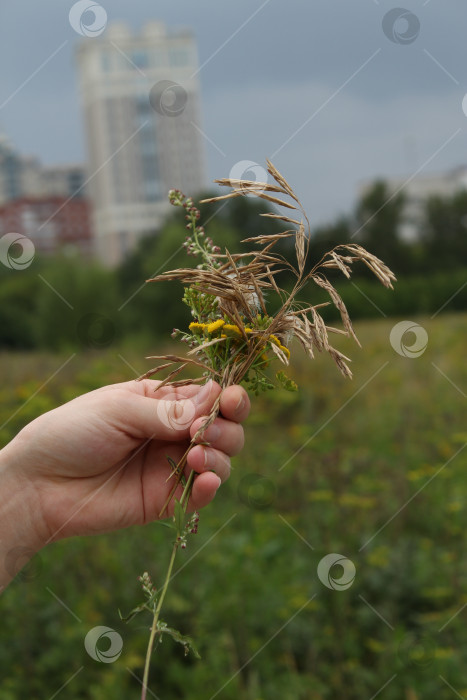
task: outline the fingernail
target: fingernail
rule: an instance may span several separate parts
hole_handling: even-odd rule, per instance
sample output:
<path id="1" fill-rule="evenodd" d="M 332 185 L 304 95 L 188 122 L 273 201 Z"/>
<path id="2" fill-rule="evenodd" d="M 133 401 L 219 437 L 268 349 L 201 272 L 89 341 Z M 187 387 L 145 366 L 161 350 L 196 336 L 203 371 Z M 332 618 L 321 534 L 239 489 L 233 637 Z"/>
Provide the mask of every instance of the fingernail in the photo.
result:
<path id="1" fill-rule="evenodd" d="M 236 413 L 240 413 L 243 409 L 245 405 L 245 400 L 243 396 L 242 396 L 238 402 L 235 408 L 235 411 Z"/>
<path id="2" fill-rule="evenodd" d="M 199 405 L 207 400 L 211 392 L 213 383 L 211 378 L 206 384 L 202 386 L 200 390 L 194 398 L 195 405 Z"/>
<path id="3" fill-rule="evenodd" d="M 217 491 L 221 485 L 222 482 L 219 476 L 218 479 L 218 486 L 216 488 L 216 493 Z"/>

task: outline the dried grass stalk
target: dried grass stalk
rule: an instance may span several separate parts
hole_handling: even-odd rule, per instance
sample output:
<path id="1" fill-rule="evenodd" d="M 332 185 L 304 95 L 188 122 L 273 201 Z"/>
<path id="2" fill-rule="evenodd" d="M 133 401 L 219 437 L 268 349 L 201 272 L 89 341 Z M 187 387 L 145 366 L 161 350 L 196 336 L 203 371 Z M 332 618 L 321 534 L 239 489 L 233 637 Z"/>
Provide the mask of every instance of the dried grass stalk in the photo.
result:
<path id="1" fill-rule="evenodd" d="M 391 288 L 395 277 L 389 268 L 379 259 L 357 244 L 338 245 L 314 265 L 310 266 L 311 228 L 305 212 L 292 188 L 271 162 L 267 161 L 268 171 L 275 182 L 269 183 L 224 178 L 215 181 L 222 187 L 231 187 L 233 191 L 204 201 L 215 202 L 234 197 L 252 194 L 275 205 L 302 213 L 300 218 L 291 218 L 287 215 L 268 213 L 263 215 L 296 226 L 281 233 L 249 237 L 244 241 L 257 243 L 258 249 L 250 253 L 232 254 L 226 250 L 213 256 L 218 266 L 205 266 L 201 269 L 184 268 L 163 273 L 149 281 L 178 280 L 185 286 L 195 286 L 206 293 L 214 295 L 219 301 L 221 312 L 237 326 L 247 345 L 246 355 L 233 360 L 228 375 L 228 382 L 242 381 L 245 372 L 258 352 L 261 342 L 255 344 L 245 331 L 245 323 L 252 324 L 258 311 L 266 314 L 265 292 L 270 291 L 279 295 L 282 305 L 267 330 L 255 333 L 264 346 L 271 332 L 283 340 L 294 335 L 311 358 L 315 350 L 328 352 L 344 376 L 351 376 L 347 358 L 330 345 L 328 331 L 337 332 L 337 328 L 328 328 L 320 313 L 321 305 L 305 305 L 296 299 L 309 281 L 326 291 L 332 304 L 338 309 L 343 327 L 342 333 L 358 342 L 346 307 L 336 289 L 324 274 L 325 269 L 339 269 L 346 278 L 350 278 L 353 262 L 363 262 L 387 288 Z M 295 235 L 295 265 L 273 250 L 276 244 Z M 295 278 L 291 291 L 282 289 L 278 282 L 278 275 L 288 269 Z M 288 360 L 281 348 L 270 346 L 278 357 L 286 365 Z M 202 352 L 212 344 L 206 341 L 191 353 L 202 357 Z M 213 343 L 222 342 L 218 338 Z"/>
<path id="2" fill-rule="evenodd" d="M 252 194 L 271 204 L 286 209 L 286 213 L 268 213 L 263 215 L 292 227 L 278 234 L 254 236 L 244 240 L 254 243 L 258 250 L 237 254 L 201 243 L 197 237 L 205 232 L 196 225 L 200 212 L 178 190 L 170 193 L 172 203 L 184 207 L 192 234 L 191 244 L 204 261 L 195 268 L 184 268 L 165 272 L 149 281 L 179 280 L 185 287 L 185 299 L 196 316 L 201 316 L 190 325 L 190 332 L 182 334 L 192 348 L 186 358 L 170 354 L 152 357 L 164 363 L 145 373 L 140 379 L 153 376 L 166 369 L 171 370 L 157 388 L 169 385 L 175 387 L 204 382 L 211 375 L 224 387 L 246 381 L 251 373 L 263 388 L 268 384 L 261 367 L 275 357 L 285 366 L 289 364 L 290 353 L 288 346 L 292 338 L 296 338 L 311 359 L 316 351 L 328 353 L 343 374 L 350 377 L 349 358 L 332 346 L 329 339 L 329 333 L 338 333 L 357 340 L 344 302 L 324 273 L 328 269 L 338 269 L 348 279 L 354 262 L 362 261 L 386 287 L 391 287 L 395 277 L 384 263 L 357 244 L 338 245 L 313 266 L 310 261 L 311 228 L 304 209 L 292 188 L 271 162 L 267 161 L 268 172 L 274 183 L 263 183 L 246 180 L 223 179 L 216 181 L 220 186 L 233 188 L 231 192 L 203 201 L 214 202 Z M 183 482 L 188 453 L 219 413 L 220 395 L 176 466 L 169 458 L 173 486 L 160 513 L 161 517 L 174 497 L 180 481 L 185 484 L 178 505 L 178 512 L 184 514 L 176 526 L 177 534 L 164 584 L 157 605 L 151 592 L 153 619 L 144 670 L 142 700 L 145 700 L 151 655 L 157 634 L 162 634 L 159 624 L 160 610 L 170 579 L 176 552 L 185 531 L 183 522 L 194 478 L 193 471 Z M 300 301 L 299 296 L 310 281 L 324 290 L 340 314 L 343 330 L 327 326 L 321 314 L 321 309 L 328 304 L 311 304 Z M 277 244 L 287 240 L 295 235 L 295 261 L 291 262 L 277 251 Z M 268 291 L 277 294 L 282 303 L 276 314 L 268 315 L 265 296 Z M 178 375 L 187 367 L 196 367 L 203 370 L 203 377 L 196 379 L 178 379 Z M 290 289 L 281 288 L 278 276 L 286 271 L 290 274 L 292 285 Z M 293 383 L 281 370 L 276 376 L 286 388 L 292 388 Z"/>

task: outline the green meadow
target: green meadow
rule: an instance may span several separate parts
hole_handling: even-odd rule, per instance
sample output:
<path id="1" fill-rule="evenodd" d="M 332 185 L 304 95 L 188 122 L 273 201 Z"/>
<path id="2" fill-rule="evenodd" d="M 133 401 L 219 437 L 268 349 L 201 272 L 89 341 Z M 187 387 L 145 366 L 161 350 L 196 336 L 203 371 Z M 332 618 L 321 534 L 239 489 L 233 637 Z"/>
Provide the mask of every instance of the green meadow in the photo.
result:
<path id="1" fill-rule="evenodd" d="M 184 657 L 182 647 L 167 639 L 157 647 L 151 675 L 151 691 L 162 700 L 189 698 L 193 700 L 371 700 L 413 700 L 467 697 L 467 587 L 466 526 L 467 463 L 466 362 L 467 314 L 412 318 L 426 330 L 429 343 L 421 356 L 409 359 L 395 352 L 388 337 L 398 318 L 356 323 L 362 349 L 346 339 L 338 338 L 338 347 L 352 358 L 353 380 L 344 380 L 327 355 L 309 361 L 298 346 L 292 346 L 292 376 L 299 386 L 298 393 L 278 391 L 252 398 L 252 412 L 246 424 L 246 448 L 234 461 L 231 478 L 220 490 L 214 503 L 202 512 L 198 533 L 178 556 L 177 571 L 165 605 L 164 621 L 195 639 L 203 659 Z M 0 700 L 63 698 L 95 700 L 138 699 L 150 619 L 142 614 L 126 625 L 119 618 L 142 600 L 137 576 L 148 570 L 157 584 L 164 574 L 170 552 L 171 531 L 157 523 L 108 535 L 59 542 L 42 551 L 16 578 L 1 598 Z M 28 421 L 74 396 L 107 383 L 130 380 L 150 367 L 144 356 L 162 348 L 136 348 L 127 344 L 101 352 L 1 354 L 0 370 L 0 437 L 2 446 Z M 114 663 L 98 663 L 87 654 L 83 640 L 90 629 L 101 624 L 117 631 L 123 639 L 123 652 Z M 322 582 L 317 565 L 331 552 L 351 561 L 343 568 L 336 562 Z M 338 586 L 349 571 L 348 585 Z"/>

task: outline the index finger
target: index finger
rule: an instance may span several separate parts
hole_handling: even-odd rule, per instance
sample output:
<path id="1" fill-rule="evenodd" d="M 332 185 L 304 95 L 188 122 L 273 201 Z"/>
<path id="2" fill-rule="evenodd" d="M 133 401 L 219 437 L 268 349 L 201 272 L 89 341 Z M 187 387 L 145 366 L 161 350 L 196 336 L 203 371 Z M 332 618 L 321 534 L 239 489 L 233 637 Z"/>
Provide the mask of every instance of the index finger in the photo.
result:
<path id="1" fill-rule="evenodd" d="M 251 406 L 249 397 L 245 389 L 237 384 L 224 389 L 221 394 L 220 401 L 220 411 L 223 417 L 227 419 L 238 423 L 242 422 L 248 417 Z"/>
<path id="2" fill-rule="evenodd" d="M 164 399 L 169 397 L 173 400 L 180 400 L 194 398 L 200 391 L 204 383 L 199 384 L 191 383 L 183 386 L 175 387 L 168 384 L 159 389 L 158 388 L 161 382 L 153 379 L 144 379 L 140 381 L 132 381 L 127 383 L 130 389 L 135 392 L 148 398 Z"/>

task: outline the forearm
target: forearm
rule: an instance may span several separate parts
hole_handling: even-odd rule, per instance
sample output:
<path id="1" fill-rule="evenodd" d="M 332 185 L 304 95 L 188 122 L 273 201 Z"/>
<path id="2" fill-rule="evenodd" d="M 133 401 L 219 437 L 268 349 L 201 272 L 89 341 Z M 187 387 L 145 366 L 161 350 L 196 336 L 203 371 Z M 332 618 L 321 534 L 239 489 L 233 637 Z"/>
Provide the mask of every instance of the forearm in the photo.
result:
<path id="1" fill-rule="evenodd" d="M 18 456 L 15 452 L 14 445 L 12 443 L 0 451 L 0 593 L 34 554 L 41 549 L 45 541 L 40 531 L 39 523 L 38 500 L 34 495 L 34 490 L 33 486 L 25 475 Z"/>

